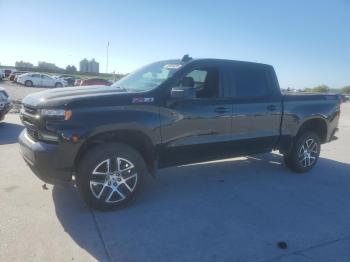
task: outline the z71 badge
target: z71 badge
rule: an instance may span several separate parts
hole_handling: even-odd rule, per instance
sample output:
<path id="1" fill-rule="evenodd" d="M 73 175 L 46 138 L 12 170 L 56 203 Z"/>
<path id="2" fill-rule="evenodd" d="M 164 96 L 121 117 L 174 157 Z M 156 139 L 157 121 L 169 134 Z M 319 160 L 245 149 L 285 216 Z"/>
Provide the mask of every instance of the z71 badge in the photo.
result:
<path id="1" fill-rule="evenodd" d="M 154 99 L 153 97 L 144 98 L 146 97 L 135 97 L 132 99 L 132 103 L 151 103 L 155 100 Z"/>

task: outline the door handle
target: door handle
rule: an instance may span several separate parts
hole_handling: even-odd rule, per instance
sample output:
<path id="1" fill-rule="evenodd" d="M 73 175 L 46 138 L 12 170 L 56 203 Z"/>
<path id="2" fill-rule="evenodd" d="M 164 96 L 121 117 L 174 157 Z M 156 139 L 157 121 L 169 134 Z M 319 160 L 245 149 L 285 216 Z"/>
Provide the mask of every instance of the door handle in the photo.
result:
<path id="1" fill-rule="evenodd" d="M 269 111 L 274 111 L 278 108 L 274 105 L 268 105 L 267 108 Z"/>
<path id="2" fill-rule="evenodd" d="M 224 107 L 218 107 L 213 110 L 217 113 L 225 113 L 230 111 L 231 109 L 232 108 Z"/>

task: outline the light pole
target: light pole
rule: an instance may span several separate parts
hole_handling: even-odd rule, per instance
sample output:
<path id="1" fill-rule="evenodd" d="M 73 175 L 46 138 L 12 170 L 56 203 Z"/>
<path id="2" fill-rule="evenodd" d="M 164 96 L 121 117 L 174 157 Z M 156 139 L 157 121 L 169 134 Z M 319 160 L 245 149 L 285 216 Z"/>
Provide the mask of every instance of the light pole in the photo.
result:
<path id="1" fill-rule="evenodd" d="M 108 68 L 109 54 L 109 42 L 108 40 L 107 47 L 107 52 L 106 67 L 106 73 L 108 73 Z"/>

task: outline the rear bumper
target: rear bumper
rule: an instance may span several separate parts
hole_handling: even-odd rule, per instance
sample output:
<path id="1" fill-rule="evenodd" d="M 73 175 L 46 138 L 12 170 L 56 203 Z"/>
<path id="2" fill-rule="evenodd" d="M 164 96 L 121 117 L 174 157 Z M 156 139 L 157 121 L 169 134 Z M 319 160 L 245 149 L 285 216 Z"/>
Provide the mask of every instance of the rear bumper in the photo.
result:
<path id="1" fill-rule="evenodd" d="M 20 151 L 25 161 L 31 169 L 35 175 L 43 181 L 50 184 L 56 184 L 68 182 L 72 179 L 73 167 L 70 166 L 70 163 L 66 163 L 62 162 L 62 158 L 60 158 L 61 152 L 60 146 L 58 144 L 54 144 L 42 142 L 35 142 L 27 135 L 26 130 L 23 130 L 19 137 L 18 141 L 20 147 Z"/>
<path id="2" fill-rule="evenodd" d="M 328 131 L 326 139 L 325 143 L 326 142 L 330 142 L 337 139 L 338 138 L 334 135 L 338 132 L 339 128 L 338 127 L 340 116 L 340 108 L 337 109 L 329 119 Z"/>
<path id="3" fill-rule="evenodd" d="M 338 139 L 338 137 L 334 135 L 337 133 L 339 129 L 340 128 L 335 128 L 332 133 L 330 137 L 328 142 L 330 142 Z"/>

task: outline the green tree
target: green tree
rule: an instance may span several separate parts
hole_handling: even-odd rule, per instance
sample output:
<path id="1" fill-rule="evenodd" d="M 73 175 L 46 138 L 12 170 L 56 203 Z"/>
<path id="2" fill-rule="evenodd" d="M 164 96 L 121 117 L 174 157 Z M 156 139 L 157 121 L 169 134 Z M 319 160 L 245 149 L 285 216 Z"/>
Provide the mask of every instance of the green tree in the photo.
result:
<path id="1" fill-rule="evenodd" d="M 319 85 L 321 86 L 317 86 L 312 88 L 305 88 L 304 91 L 307 92 L 313 92 L 326 93 L 330 91 L 330 88 L 328 86 L 324 85 Z"/>

